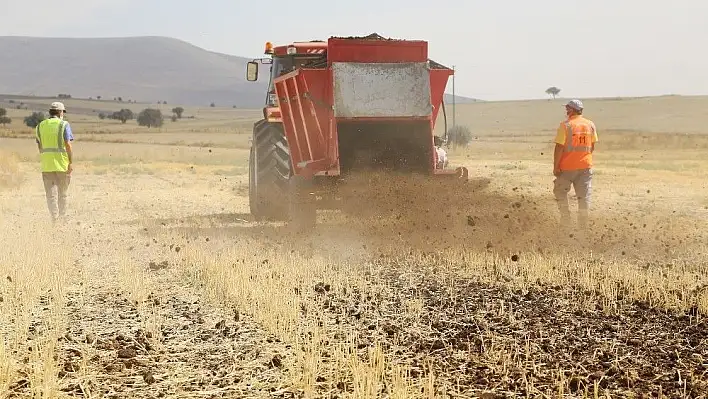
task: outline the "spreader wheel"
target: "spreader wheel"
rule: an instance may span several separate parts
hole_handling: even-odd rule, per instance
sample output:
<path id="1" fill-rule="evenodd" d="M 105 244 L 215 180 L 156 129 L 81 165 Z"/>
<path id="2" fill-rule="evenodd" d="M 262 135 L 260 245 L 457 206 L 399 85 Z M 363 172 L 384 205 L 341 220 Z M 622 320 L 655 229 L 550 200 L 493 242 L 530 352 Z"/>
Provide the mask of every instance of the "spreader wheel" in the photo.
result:
<path id="1" fill-rule="evenodd" d="M 253 125 L 253 140 L 250 153 L 249 166 L 249 204 L 251 213 L 256 220 L 286 221 L 288 217 L 288 211 L 289 177 L 291 173 L 291 167 L 290 154 L 283 128 L 281 123 L 272 123 L 265 120 L 260 120 Z"/>

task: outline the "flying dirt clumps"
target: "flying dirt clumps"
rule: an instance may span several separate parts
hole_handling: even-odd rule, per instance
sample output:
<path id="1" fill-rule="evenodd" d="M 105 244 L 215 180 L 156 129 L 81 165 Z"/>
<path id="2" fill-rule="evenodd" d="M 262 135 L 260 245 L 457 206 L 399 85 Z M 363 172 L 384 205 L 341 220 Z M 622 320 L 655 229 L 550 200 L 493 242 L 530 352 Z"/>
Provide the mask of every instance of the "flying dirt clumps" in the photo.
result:
<path id="1" fill-rule="evenodd" d="M 156 271 L 164 269 L 168 267 L 170 263 L 166 260 L 164 260 L 158 263 L 154 261 L 150 261 L 148 266 L 151 271 Z"/>
<path id="2" fill-rule="evenodd" d="M 556 206 L 539 206 L 540 200 L 521 192 L 508 192 L 490 189 L 488 180 L 471 180 L 465 183 L 453 178 L 441 178 L 380 172 L 353 174 L 341 189 L 342 197 L 358 199 L 344 204 L 349 227 L 361 229 L 361 233 L 373 238 L 379 238 L 382 243 L 400 242 L 410 247 L 434 247 L 438 249 L 465 249 L 486 251 L 488 241 L 497 252 L 518 253 L 522 249 L 530 251 L 551 246 L 561 246 L 557 236 Z"/>

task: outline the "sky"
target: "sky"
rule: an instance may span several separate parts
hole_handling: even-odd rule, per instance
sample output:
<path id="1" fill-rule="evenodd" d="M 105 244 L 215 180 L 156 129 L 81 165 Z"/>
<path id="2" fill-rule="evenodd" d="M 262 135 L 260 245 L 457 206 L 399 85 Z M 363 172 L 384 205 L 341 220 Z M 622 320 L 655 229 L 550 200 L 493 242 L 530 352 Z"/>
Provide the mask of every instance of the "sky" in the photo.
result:
<path id="1" fill-rule="evenodd" d="M 323 40 L 331 36 L 365 35 L 374 32 L 393 38 L 428 40 L 430 59 L 456 68 L 455 83 L 456 94 L 487 100 L 505 100 L 544 98 L 547 87 L 556 86 L 561 89 L 560 96 L 577 98 L 679 94 L 687 95 L 708 94 L 708 22 L 708 0 L 647 1 L 631 0 L 514 0 L 358 0 L 347 3 L 330 0 L 169 0 L 64 0 L 60 3 L 43 0 L 22 1 L 2 0 L 1 11 L 0 36 L 83 37 L 167 36 L 183 40 L 208 50 L 246 57 L 261 57 L 265 41 L 282 44 L 294 41 Z"/>

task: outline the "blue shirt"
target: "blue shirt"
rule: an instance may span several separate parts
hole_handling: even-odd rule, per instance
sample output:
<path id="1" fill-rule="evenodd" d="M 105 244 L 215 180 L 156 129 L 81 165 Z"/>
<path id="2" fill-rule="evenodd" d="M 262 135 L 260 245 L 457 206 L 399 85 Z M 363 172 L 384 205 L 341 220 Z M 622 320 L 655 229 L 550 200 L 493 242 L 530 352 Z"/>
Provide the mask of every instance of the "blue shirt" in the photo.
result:
<path id="1" fill-rule="evenodd" d="M 72 141 L 74 140 L 73 133 L 70 126 L 69 122 L 66 122 L 66 126 L 64 134 L 64 140 L 67 141 Z M 39 140 L 37 139 L 36 138 L 36 143 L 39 144 Z M 51 118 L 55 118 L 57 116 L 55 116 Z"/>

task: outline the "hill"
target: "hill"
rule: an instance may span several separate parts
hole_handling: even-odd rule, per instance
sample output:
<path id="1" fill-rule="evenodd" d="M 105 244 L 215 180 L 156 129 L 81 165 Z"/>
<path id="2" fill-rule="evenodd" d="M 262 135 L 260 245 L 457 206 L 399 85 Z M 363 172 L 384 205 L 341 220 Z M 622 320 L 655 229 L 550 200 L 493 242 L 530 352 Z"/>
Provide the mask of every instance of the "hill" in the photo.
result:
<path id="1" fill-rule="evenodd" d="M 216 105 L 246 107 L 260 106 L 264 100 L 265 81 L 254 83 L 245 81 L 245 66 L 248 59 L 208 51 L 176 39 L 159 37 L 111 38 L 70 38 L 0 37 L 0 93 L 43 96 L 65 93 L 84 98 L 101 96 L 106 99 L 118 97 L 148 102 L 164 101 L 194 105 L 207 105 L 214 101 Z"/>
<path id="2" fill-rule="evenodd" d="M 58 38 L 0 37 L 0 93 L 14 94 L 28 96 L 53 96 L 60 93 L 85 98 L 100 96 L 104 99 L 122 98 L 143 102 L 167 101 L 171 103 L 201 106 L 214 102 L 220 106 L 236 106 L 240 108 L 254 108 L 263 106 L 266 78 L 254 83 L 245 81 L 245 64 L 250 59 L 208 51 L 183 41 L 171 38 L 158 37 L 106 38 Z M 476 100 L 457 96 L 457 102 L 462 103 Z M 446 95 L 446 102 L 450 103 L 453 97 Z"/>

